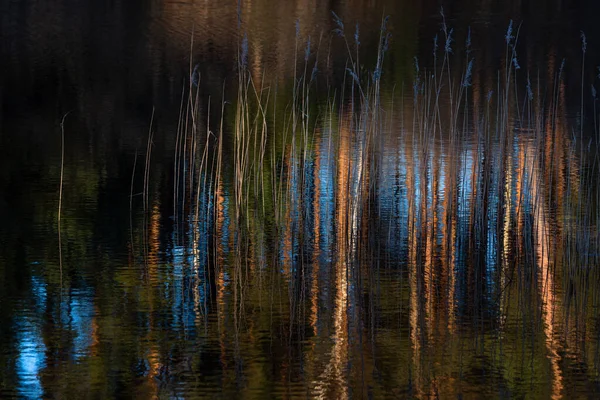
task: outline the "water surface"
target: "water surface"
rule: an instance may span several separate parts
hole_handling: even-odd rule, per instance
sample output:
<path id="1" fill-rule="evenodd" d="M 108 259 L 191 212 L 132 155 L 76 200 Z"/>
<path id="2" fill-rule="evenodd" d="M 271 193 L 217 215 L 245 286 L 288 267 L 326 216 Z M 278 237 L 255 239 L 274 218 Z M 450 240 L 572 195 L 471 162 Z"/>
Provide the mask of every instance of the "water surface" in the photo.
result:
<path id="1" fill-rule="evenodd" d="M 251 2 L 113 2 L 109 5 L 35 2 L 0 4 L 0 222 L 0 398 L 179 398 L 230 397 L 265 398 L 595 398 L 600 391 L 599 266 L 598 107 L 588 88 L 597 82 L 597 5 L 593 2 L 445 2 L 445 23 L 453 32 L 451 63 L 444 63 L 445 38 L 439 4 L 430 2 Z M 520 31 L 515 49 L 520 69 L 516 69 L 505 38 L 510 19 Z M 382 22 L 388 14 L 384 34 L 391 33 L 381 69 L 376 74 Z M 60 226 L 58 222 L 61 173 L 61 119 L 68 113 L 64 125 L 64 160 Z M 469 84 L 463 84 L 469 60 L 474 60 Z M 580 29 L 588 41 L 584 64 Z M 189 85 L 195 67 L 199 85 Z M 469 29 L 472 52 L 465 53 Z"/>

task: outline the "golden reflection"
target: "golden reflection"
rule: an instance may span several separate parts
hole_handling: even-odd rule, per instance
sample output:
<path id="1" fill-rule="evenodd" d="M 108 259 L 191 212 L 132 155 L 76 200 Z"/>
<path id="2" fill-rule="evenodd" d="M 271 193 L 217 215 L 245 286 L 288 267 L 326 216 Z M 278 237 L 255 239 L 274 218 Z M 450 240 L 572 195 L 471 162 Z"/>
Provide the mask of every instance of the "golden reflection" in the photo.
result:
<path id="1" fill-rule="evenodd" d="M 204 279 L 200 279 L 200 260 L 202 253 L 200 249 L 203 245 L 201 242 L 200 237 L 203 233 L 201 230 L 201 223 L 199 220 L 198 213 L 196 212 L 195 222 L 192 234 L 193 236 L 192 245 L 190 250 L 192 258 L 191 266 L 192 270 L 191 278 L 194 283 L 192 284 L 199 290 L 193 290 L 192 293 L 193 308 L 195 311 L 195 324 L 197 328 L 201 327 L 202 322 L 202 315 L 206 313 L 205 306 L 202 302 L 202 299 L 200 287 L 203 287 L 204 297 L 207 292 L 206 288 L 208 284 L 206 280 L 206 275 L 204 275 Z M 208 253 L 208 247 L 204 250 Z"/>
<path id="2" fill-rule="evenodd" d="M 147 335 L 147 340 L 151 343 L 155 342 L 153 335 L 155 325 L 153 309 L 154 305 L 153 297 L 154 295 L 152 288 L 153 284 L 159 280 L 159 261 L 160 237 L 161 227 L 160 222 L 161 218 L 160 209 L 160 204 L 158 200 L 154 200 L 150 211 L 147 248 L 148 252 L 147 257 L 148 278 L 151 285 L 146 291 L 148 298 L 148 304 L 150 305 L 149 322 L 150 328 Z M 148 397 L 157 397 L 159 388 L 157 383 L 159 380 L 162 367 L 160 360 L 160 350 L 153 344 L 149 351 L 147 358 L 149 369 L 147 376 L 146 385 L 152 394 Z"/>
<path id="3" fill-rule="evenodd" d="M 458 252 L 457 245 L 457 212 L 456 189 L 457 185 L 456 178 L 456 157 L 448 156 L 446 159 L 445 180 L 444 187 L 445 191 L 443 207 L 444 212 L 442 234 L 442 262 L 443 274 L 447 279 L 446 283 L 447 287 L 446 291 L 447 295 L 446 303 L 448 318 L 448 329 L 451 334 L 454 330 L 455 324 L 455 294 L 456 276 L 455 266 L 457 261 L 456 258 Z"/>
<path id="4" fill-rule="evenodd" d="M 424 255 L 423 276 L 425 303 L 425 321 L 427 325 L 426 332 L 430 341 L 433 337 L 433 333 L 434 307 L 433 284 L 434 286 L 434 265 L 433 265 L 435 217 L 435 191 L 430 188 L 430 183 L 433 188 L 437 186 L 435 181 L 437 177 L 435 175 L 431 157 L 427 156 L 423 163 L 421 182 L 421 189 L 422 193 L 421 198 L 422 207 L 421 214 L 424 219 L 424 225 L 422 233 L 424 237 Z"/>
<path id="5" fill-rule="evenodd" d="M 552 399 L 562 399 L 563 379 L 560 365 L 561 359 L 559 354 L 560 346 L 557 340 L 559 336 L 557 330 L 559 323 L 556 309 L 562 307 L 559 298 L 555 296 L 557 287 L 554 278 L 555 271 L 552 267 L 551 243 L 559 243 L 560 237 L 552 237 L 547 214 L 539 186 L 539 179 L 536 168 L 532 168 L 533 175 L 532 180 L 532 197 L 535 202 L 534 206 L 535 224 L 535 244 L 537 260 L 539 267 L 538 280 L 540 288 L 542 311 L 543 327 L 546 338 L 546 345 L 552 372 L 552 388 L 551 395 Z"/>
<path id="6" fill-rule="evenodd" d="M 420 283 L 420 272 L 418 256 L 419 252 L 418 245 L 418 225 L 417 189 L 416 176 L 418 172 L 417 162 L 413 156 L 413 149 L 407 146 L 405 153 L 407 162 L 406 184 L 408 200 L 408 256 L 409 288 L 410 292 L 409 299 L 409 315 L 410 339 L 412 350 L 412 364 L 414 367 L 414 380 L 416 384 L 415 392 L 418 397 L 422 391 L 421 360 L 422 327 L 422 318 L 421 299 L 422 293 Z"/>
<path id="7" fill-rule="evenodd" d="M 148 351 L 148 355 L 146 359 L 149 369 L 146 375 L 145 383 L 146 389 L 144 396 L 147 396 L 147 398 L 157 398 L 159 393 L 159 387 L 158 383 L 161 379 L 161 375 L 163 368 L 163 366 L 160 360 L 161 353 L 154 343 Z"/>
<path id="8" fill-rule="evenodd" d="M 525 153 L 525 144 L 522 140 L 519 144 L 519 148 L 517 158 L 517 167 L 515 172 L 516 174 L 514 178 L 515 182 L 515 202 L 514 211 L 517 224 L 517 228 L 515 234 L 517 238 L 521 238 L 524 233 L 524 226 L 526 216 L 524 210 L 523 212 L 525 199 L 527 188 L 526 188 L 528 177 L 526 166 L 525 164 L 527 160 L 526 157 L 531 155 Z M 523 246 L 525 241 L 517 240 L 518 255 L 525 254 L 526 249 Z"/>
<path id="9" fill-rule="evenodd" d="M 338 152 L 338 177 L 336 191 L 336 229 L 337 259 L 334 266 L 336 291 L 333 317 L 335 341 L 332 350 L 332 358 L 330 362 L 332 369 L 328 381 L 337 383 L 337 398 L 341 399 L 348 398 L 346 373 L 345 369 L 348 361 L 348 310 L 347 306 L 348 284 L 348 269 L 350 260 L 348 250 L 350 229 L 348 218 L 350 211 L 349 205 L 352 200 L 349 195 L 349 189 L 351 185 L 350 172 L 353 168 L 351 151 L 352 145 L 351 133 L 344 124 L 340 129 Z"/>
<path id="10" fill-rule="evenodd" d="M 353 233 L 348 231 L 353 224 L 348 221 L 351 199 L 349 195 L 351 172 L 353 166 L 352 157 L 352 139 L 350 131 L 341 123 L 339 138 L 337 160 L 337 178 L 335 192 L 335 215 L 336 259 L 334 265 L 334 275 L 335 289 L 333 318 L 333 341 L 329 361 L 324 370 L 314 384 L 313 395 L 317 398 L 323 399 L 332 398 L 344 399 L 349 398 L 347 374 L 347 366 L 349 357 L 348 328 L 348 270 L 352 257 L 349 251 L 349 239 Z"/>
<path id="11" fill-rule="evenodd" d="M 566 154 L 565 153 L 569 147 L 568 136 L 565 131 L 564 120 L 564 115 L 565 111 L 563 106 L 564 96 L 564 89 L 562 81 L 554 86 L 559 92 L 559 96 L 551 102 L 550 106 L 546 108 L 545 123 L 544 166 L 544 185 L 548 190 L 548 202 L 552 210 L 551 216 L 554 224 L 558 226 L 562 225 L 564 190 L 566 186 L 565 167 L 564 163 Z M 556 61 L 554 57 L 549 57 L 547 78 L 551 83 L 558 79 L 556 68 Z"/>
<path id="12" fill-rule="evenodd" d="M 227 212 L 225 204 L 225 194 L 223 193 L 222 184 L 219 179 L 215 188 L 214 198 L 215 206 L 214 211 L 215 223 L 214 232 L 216 239 L 215 238 L 216 262 L 215 269 L 219 271 L 225 260 L 225 256 L 226 250 L 223 243 L 225 232 L 226 214 Z"/>
<path id="13" fill-rule="evenodd" d="M 227 351 L 227 329 L 226 322 L 227 318 L 226 299 L 226 276 L 225 259 L 227 251 L 225 244 L 231 249 L 233 245 L 233 234 L 227 238 L 227 227 L 226 225 L 228 209 L 226 206 L 226 197 L 220 180 L 216 183 L 214 199 L 215 199 L 215 233 L 216 251 L 215 280 L 216 302 L 216 315 L 217 333 L 220 353 L 219 359 L 223 374 L 225 377 L 228 368 Z"/>
<path id="14" fill-rule="evenodd" d="M 321 183 L 320 179 L 321 167 L 321 157 L 320 145 L 315 146 L 313 177 L 314 191 L 314 196 L 312 200 L 313 216 L 313 250 L 311 278 L 311 285 L 309 297 L 310 306 L 309 315 L 309 324 L 312 330 L 313 337 L 310 343 L 305 359 L 307 360 L 308 370 L 307 374 L 309 381 L 314 381 L 315 370 L 318 370 L 318 359 L 320 355 L 318 350 L 319 320 L 320 316 L 319 309 L 319 287 L 320 289 L 319 275 L 321 268 L 319 258 L 321 253 L 320 242 L 321 216 L 321 209 L 320 205 L 321 197 Z M 322 132 L 317 132 L 319 140 Z"/>
<path id="15" fill-rule="evenodd" d="M 160 209 L 160 204 L 158 200 L 154 200 L 150 213 L 148 236 L 148 252 L 147 256 L 148 262 L 148 273 L 151 280 L 152 281 L 158 278 L 157 274 L 159 261 L 160 239 L 161 224 L 160 223 L 161 218 Z"/>
<path id="16" fill-rule="evenodd" d="M 90 356 L 95 358 L 98 354 L 100 342 L 99 334 L 99 330 L 98 315 L 100 315 L 99 309 L 97 305 L 94 305 L 94 313 L 91 322 L 91 335 Z"/>
<path id="17" fill-rule="evenodd" d="M 319 263 L 319 257 L 321 253 L 320 247 L 321 211 L 320 205 L 321 197 L 321 182 L 320 178 L 321 168 L 321 152 L 319 146 L 315 146 L 314 157 L 313 180 L 314 189 L 313 206 L 313 251 L 311 285 L 311 307 L 310 324 L 312 328 L 314 337 L 319 333 L 317 329 L 319 316 L 318 311 L 319 279 L 320 266 Z"/>
<path id="18" fill-rule="evenodd" d="M 425 124 L 421 121 L 413 140 L 407 135 L 400 140 L 397 164 L 406 164 L 406 180 L 399 184 L 404 190 L 393 201 L 406 201 L 407 233 L 402 246 L 407 244 L 408 334 L 405 344 L 410 347 L 410 380 L 415 397 L 432 397 L 447 390 L 458 391 L 462 381 L 455 378 L 457 365 L 454 358 L 464 356 L 452 334 L 469 328 L 469 318 L 481 318 L 471 314 L 476 307 L 498 307 L 498 336 L 507 342 L 513 339 L 512 325 L 506 324 L 509 314 L 522 326 L 526 323 L 521 309 L 513 316 L 514 303 L 521 307 L 527 293 L 516 300 L 510 298 L 511 281 L 521 273 L 530 272 L 522 267 L 529 259 L 538 264 L 529 277 L 536 279 L 526 290 L 536 287 L 541 315 L 532 314 L 543 324 L 545 355 L 551 375 L 550 397 L 558 398 L 564 395 L 567 377 L 565 370 L 560 337 L 568 330 L 563 325 L 565 306 L 561 296 L 560 259 L 564 238 L 570 234 L 566 214 L 578 200 L 581 168 L 570 160 L 573 144 L 569 140 L 568 125 L 564 117 L 564 86 L 560 84 L 556 109 L 561 117 L 545 116 L 544 137 L 535 129 L 514 130 L 514 126 L 499 134 L 489 124 L 496 118 L 488 113 L 486 125 L 463 142 L 455 140 L 441 144 L 425 137 Z M 335 182 L 333 220 L 336 256 L 329 276 L 328 265 L 320 264 L 321 242 L 328 217 L 323 216 L 322 169 L 329 154 L 318 144 L 314 147 L 310 205 L 302 204 L 304 189 L 297 157 L 290 157 L 297 149 L 287 147 L 283 170 L 289 171 L 284 184 L 292 204 L 284 209 L 280 259 L 286 281 L 293 275 L 295 243 L 304 232 L 301 225 L 306 222 L 312 228 L 312 256 L 307 301 L 302 297 L 296 311 L 306 306 L 308 311 L 307 326 L 313 336 L 304 349 L 312 396 L 319 398 L 348 398 L 356 376 L 362 373 L 374 362 L 367 350 L 360 354 L 365 359 L 360 371 L 347 367 L 354 361 L 351 341 L 359 335 L 361 310 L 357 312 L 352 296 L 355 292 L 354 271 L 359 221 L 363 198 L 353 193 L 366 191 L 368 177 L 359 136 L 351 131 L 349 118 L 342 113 L 342 123 L 335 148 L 335 171 L 328 178 Z M 236 362 L 229 360 L 231 348 L 229 313 L 226 297 L 240 277 L 229 277 L 223 268 L 217 268 L 216 285 L 218 336 L 222 374 L 227 375 Z M 218 186 L 215 197 L 217 236 L 224 235 L 226 196 Z M 294 359 L 283 357 L 276 378 L 278 385 L 289 387 L 289 376 L 295 372 Z M 261 232 L 252 232 L 249 263 L 251 270 L 262 261 Z M 253 346 L 260 341 L 258 325 L 252 320 L 242 339 Z M 475 114 L 486 112 L 480 102 L 485 101 L 479 89 L 474 92 Z M 217 240 L 217 259 L 221 265 L 228 251 L 221 240 Z M 303 206 L 312 211 L 312 220 L 303 220 Z M 487 265 L 497 252 L 500 265 Z M 244 304 L 241 298 L 232 301 L 234 309 Z M 361 264 L 361 271 L 371 272 L 368 264 Z M 290 311 L 294 306 L 287 308 L 280 303 L 280 312 Z M 534 116 L 541 111 L 539 107 L 528 111 Z M 488 328 L 484 326 L 483 341 L 487 340 Z M 245 322 L 236 315 L 234 325 Z M 493 137 L 500 135 L 498 149 Z M 317 141 L 324 140 L 317 129 Z M 266 62 L 256 55 L 257 62 Z M 513 379 L 508 372 L 504 379 Z"/>
<path id="19" fill-rule="evenodd" d="M 431 170 L 431 201 L 429 214 L 431 221 L 428 225 L 427 250 L 425 269 L 425 281 L 427 285 L 426 291 L 429 295 L 431 303 L 429 307 L 429 337 L 443 342 L 447 336 L 448 330 L 451 329 L 453 308 L 453 289 L 449 286 L 453 280 L 449 275 L 454 271 L 449 271 L 448 246 L 448 208 L 448 185 L 448 179 L 444 172 L 447 166 L 447 162 L 440 147 L 436 146 L 433 158 L 429 161 L 433 164 Z"/>
<path id="20" fill-rule="evenodd" d="M 517 193 L 516 203 L 517 227 L 517 244 L 524 255 L 528 250 L 523 236 L 526 210 L 529 206 L 533 219 L 533 243 L 537 268 L 537 279 L 541 308 L 547 358 L 550 364 L 551 378 L 550 397 L 556 399 L 563 398 L 564 384 L 561 338 L 565 336 L 566 332 L 560 309 L 565 310 L 561 297 L 557 295 L 562 289 L 557 279 L 559 254 L 563 251 L 562 247 L 565 240 L 562 214 L 565 182 L 564 170 L 577 171 L 569 179 L 573 182 L 579 182 L 577 163 L 569 162 L 568 151 L 569 144 L 564 143 L 569 140 L 565 129 L 563 105 L 564 101 L 562 83 L 559 84 L 558 104 L 553 104 L 549 109 L 545 119 L 544 136 L 539 143 L 537 138 L 522 137 L 519 144 L 518 157 L 518 169 L 515 174 Z M 549 76 L 555 77 L 554 62 L 549 62 Z M 580 193 L 576 184 L 571 189 L 575 193 Z M 538 154 L 543 154 L 543 158 L 538 158 Z M 553 117 L 555 112 L 559 113 L 557 117 Z"/>
<path id="21" fill-rule="evenodd" d="M 473 132 L 457 132 L 444 125 L 447 109 L 433 115 L 440 119 L 440 129 L 450 129 L 455 136 L 441 144 L 432 139 L 427 113 L 417 115 L 414 131 L 401 138 L 396 168 L 398 192 L 389 196 L 402 223 L 406 217 L 408 227 L 400 226 L 396 244 L 388 233 L 386 266 L 398 267 L 397 276 L 382 275 L 382 298 L 390 286 L 404 302 L 402 305 L 365 300 L 367 286 L 360 286 L 355 267 L 376 275 L 368 257 L 373 232 L 360 231 L 367 261 L 356 261 L 360 214 L 369 178 L 363 143 L 355 143 L 360 135 L 351 129 L 352 117 L 343 114 L 334 152 L 336 171 L 326 178 L 320 172 L 327 167 L 323 147 L 315 146 L 312 185 L 312 221 L 303 218 L 310 205 L 302 203 L 304 171 L 299 172 L 298 157 L 303 149 L 285 149 L 281 156 L 278 141 L 272 149 L 286 164 L 280 169 L 288 172 L 287 193 L 292 200 L 282 219 L 274 217 L 281 242 L 271 246 L 282 252 L 274 255 L 273 270 L 282 263 L 284 280 L 278 270 L 270 271 L 272 287 L 257 287 L 241 275 L 247 264 L 252 278 L 267 262 L 263 256 L 272 249 L 264 243 L 267 229 L 253 219 L 245 232 L 229 215 L 239 210 L 227 208 L 232 198 L 219 182 L 214 190 L 214 305 L 206 319 L 208 337 L 188 338 L 186 330 L 180 338 L 168 323 L 179 306 L 157 284 L 197 287 L 202 282 L 170 282 L 178 278 L 161 263 L 161 205 L 156 199 L 144 217 L 144 250 L 150 284 L 136 292 L 133 267 L 115 289 L 126 302 L 141 292 L 140 304 L 126 305 L 132 313 L 130 325 L 115 332 L 146 330 L 134 357 L 147 361 L 147 375 L 135 378 L 141 382 L 144 398 L 158 397 L 168 367 L 177 364 L 191 340 L 197 340 L 199 355 L 191 355 L 194 365 L 207 365 L 227 398 L 244 384 L 244 379 L 266 376 L 271 394 L 295 397 L 292 380 L 310 376 L 311 395 L 318 398 L 349 398 L 363 396 L 356 377 L 378 362 L 383 378 L 370 378 L 382 387 L 394 380 L 394 384 L 409 386 L 414 398 L 459 397 L 457 393 L 464 389 L 466 397 L 489 382 L 473 382 L 486 373 L 497 395 L 568 397 L 574 385 L 592 385 L 594 370 L 581 362 L 588 354 L 576 340 L 587 333 L 577 314 L 568 318 L 580 301 L 579 271 L 568 263 L 571 261 L 579 268 L 580 217 L 586 206 L 578 139 L 572 140 L 572 128 L 567 120 L 566 84 L 558 82 L 545 116 L 533 122 L 543 124 L 543 131 L 502 127 L 500 132 L 486 126 L 485 140 L 478 136 L 477 127 L 486 109 L 480 74 L 473 77 L 472 115 L 457 119 Z M 306 38 L 311 35 L 314 46 L 320 29 L 331 32 L 331 15 L 319 8 L 316 0 L 298 1 L 267 8 L 266 2 L 242 1 L 243 28 L 251 35 L 249 68 L 258 89 L 265 70 L 289 75 L 295 50 L 302 54 Z M 236 53 L 237 43 L 221 32 L 207 30 L 216 18 L 224 21 L 220 30 L 237 24 L 237 16 L 230 4 L 216 3 L 207 9 L 207 2 L 153 2 L 151 12 L 164 14 L 164 21 L 152 28 L 165 30 L 165 41 L 180 41 L 184 52 L 189 51 L 189 25 L 193 25 L 199 48 L 211 55 L 208 43 L 220 51 Z M 89 333 L 91 370 L 102 377 L 103 358 L 120 363 L 100 345 L 105 321 L 111 331 L 116 328 L 112 303 L 104 304 L 105 281 L 99 282 Z M 309 288 L 288 308 L 285 295 L 298 256 L 296 243 L 313 248 Z M 37 350 L 49 361 L 44 372 L 47 381 L 51 372 L 63 370 L 51 357 L 69 351 L 77 337 L 57 331 L 49 325 L 40 329 L 46 350 Z M 499 251 L 500 274 L 479 287 L 478 268 L 488 268 L 487 261 L 472 255 L 477 252 Z M 344 21 L 361 20 L 361 12 L 369 1 L 335 2 Z M 335 247 L 333 263 L 320 264 L 329 242 L 324 239 L 330 224 Z M 334 182 L 331 217 L 321 196 L 327 196 L 320 180 L 331 179 Z M 198 275 L 198 235 L 184 256 L 193 255 L 194 278 Z M 310 346 L 306 357 L 309 372 L 300 377 L 297 354 Z M 530 364 L 536 374 L 541 370 L 547 375 L 524 376 L 530 372 L 524 368 L 516 374 L 512 364 Z M 558 76 L 556 59 L 549 57 L 547 77 L 553 81 Z M 247 259 L 237 234 L 250 232 Z M 306 326 L 303 315 L 289 322 L 289 312 L 307 308 Z M 194 289 L 192 300 L 196 310 L 202 309 L 200 291 Z M 361 349 L 360 361 L 354 343 L 364 344 L 370 339 L 373 351 Z M 311 242 L 301 241 L 306 233 L 302 224 L 313 225 Z M 270 297 L 270 314 L 254 300 Z M 293 20 L 301 19 L 299 41 L 294 36 Z M 531 394 L 530 387 L 543 383 L 547 392 Z M 372 323 L 373 338 L 365 339 L 362 329 Z M 498 119 L 513 121 L 507 110 L 506 115 L 489 117 L 487 123 Z M 536 116 L 546 111 L 539 101 L 531 112 Z M 500 299 L 490 297 L 473 307 L 473 303 L 493 291 Z M 56 317 L 44 309 L 43 325 Z M 79 271 L 73 271 L 73 286 L 80 285 Z M 499 337 L 498 354 L 488 343 Z M 302 340 L 305 328 L 311 332 L 308 345 Z M 483 240 L 498 239 L 491 251 Z M 277 37 L 273 42 L 252 40 L 260 37 Z M 512 298 L 509 288 L 526 292 Z M 489 308 L 474 316 L 473 308 Z M 408 396 L 403 387 L 393 394 Z M 148 314 L 148 326 L 138 312 Z M 187 184 L 185 198 L 193 197 Z M 389 204 L 374 204 L 384 211 Z M 487 202 L 497 208 L 488 213 Z M 369 301 L 370 309 L 358 309 Z M 469 348 L 469 339 L 479 343 Z M 57 335 L 64 343 L 54 344 Z"/>
<path id="22" fill-rule="evenodd" d="M 564 164 L 569 158 L 562 154 L 564 148 L 560 145 L 567 137 L 563 128 L 563 117 L 552 118 L 550 113 L 546 118 L 545 132 L 546 138 L 542 144 L 545 157 L 542 162 L 538 162 L 537 158 L 530 155 L 540 153 L 533 141 L 522 142 L 519 157 L 523 160 L 520 166 L 523 175 L 528 176 L 529 194 L 532 204 L 535 255 L 538 266 L 537 279 L 541 304 L 542 320 L 548 359 L 550 363 L 552 377 L 551 398 L 556 399 L 562 398 L 564 389 L 560 338 L 564 335 L 560 311 L 563 307 L 563 303 L 557 294 L 560 289 L 559 283 L 556 279 L 558 254 L 565 239 L 561 227 L 563 219 L 556 217 L 561 214 L 564 181 L 560 174 L 566 169 L 577 169 L 574 163 Z M 554 64 L 551 61 L 549 75 L 554 75 L 553 68 Z M 559 111 L 562 107 L 560 103 L 552 107 Z M 562 103 L 563 97 L 556 98 Z M 575 186 L 575 193 L 579 192 Z"/>

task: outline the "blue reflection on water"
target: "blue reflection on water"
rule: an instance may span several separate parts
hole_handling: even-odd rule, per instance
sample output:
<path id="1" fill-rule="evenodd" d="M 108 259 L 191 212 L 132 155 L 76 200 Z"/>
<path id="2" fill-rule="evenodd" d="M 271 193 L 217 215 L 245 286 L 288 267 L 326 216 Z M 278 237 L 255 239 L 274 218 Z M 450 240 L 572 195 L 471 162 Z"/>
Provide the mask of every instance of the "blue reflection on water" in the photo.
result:
<path id="1" fill-rule="evenodd" d="M 65 305 L 68 305 L 67 312 L 69 322 L 68 327 L 74 334 L 72 355 L 75 359 L 79 359 L 89 354 L 89 351 L 93 341 L 93 322 L 94 312 L 93 297 L 90 291 L 74 289 L 69 296 L 65 296 L 63 301 Z"/>
<path id="2" fill-rule="evenodd" d="M 31 398 L 41 398 L 43 395 L 43 388 L 40 380 L 39 373 L 46 365 L 45 353 L 46 349 L 41 335 L 41 331 L 37 325 L 23 320 L 19 327 L 19 332 L 17 335 L 19 353 L 17 361 L 17 373 L 19 380 L 19 393 L 24 396 Z"/>
<path id="3" fill-rule="evenodd" d="M 32 276 L 33 305 L 24 306 L 24 313 L 18 316 L 15 323 L 18 352 L 16 363 L 16 370 L 19 382 L 19 395 L 29 398 L 40 398 L 44 395 L 43 387 L 40 380 L 40 373 L 46 366 L 46 347 L 43 340 L 41 317 L 45 313 L 47 294 L 46 285 L 41 278 Z"/>
<path id="4" fill-rule="evenodd" d="M 319 144 L 320 165 L 317 172 L 319 179 L 319 189 L 320 195 L 317 200 L 319 203 L 319 214 L 320 228 L 319 232 L 320 240 L 319 244 L 321 257 L 320 262 L 324 264 L 331 261 L 333 248 L 332 244 L 334 239 L 333 234 L 333 226 L 334 222 L 333 213 L 335 205 L 334 201 L 334 170 L 333 159 L 329 148 L 331 131 L 327 135 L 323 135 Z"/>
<path id="5" fill-rule="evenodd" d="M 16 316 L 15 325 L 18 352 L 16 360 L 16 368 L 19 395 L 28 398 L 40 398 L 44 396 L 44 389 L 41 379 L 41 375 L 47 366 L 47 349 L 43 333 L 50 322 L 47 318 L 56 321 L 57 325 L 53 329 L 59 328 L 65 332 L 69 332 L 72 339 L 70 346 L 66 351 L 74 360 L 78 360 L 88 355 L 93 341 L 93 322 L 94 314 L 93 293 L 88 289 L 82 290 L 74 289 L 69 293 L 64 294 L 54 310 L 48 315 L 48 300 L 47 283 L 40 276 L 32 276 L 31 281 L 33 303 L 22 306 L 22 312 Z"/>

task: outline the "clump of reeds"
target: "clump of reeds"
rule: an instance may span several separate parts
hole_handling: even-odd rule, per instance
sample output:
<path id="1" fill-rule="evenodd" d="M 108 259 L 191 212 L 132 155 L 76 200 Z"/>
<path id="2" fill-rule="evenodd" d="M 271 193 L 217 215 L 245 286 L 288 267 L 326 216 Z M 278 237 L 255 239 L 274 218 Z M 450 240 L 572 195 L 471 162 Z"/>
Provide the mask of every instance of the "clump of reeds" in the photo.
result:
<path id="1" fill-rule="evenodd" d="M 249 69 L 249 37 L 241 33 L 237 56 L 237 80 L 231 105 L 226 102 L 224 86 L 220 107 L 201 95 L 198 69 L 190 67 L 191 80 L 183 92 L 175 141 L 173 175 L 173 213 L 177 231 L 203 225 L 202 231 L 218 237 L 224 197 L 229 196 L 231 258 L 213 262 L 217 272 L 221 262 L 232 264 L 236 304 L 243 304 L 252 275 L 251 254 L 262 260 L 257 269 L 281 270 L 280 263 L 292 264 L 289 289 L 291 309 L 300 316 L 312 256 L 306 253 L 319 251 L 318 239 L 311 237 L 311 189 L 315 157 L 314 140 L 317 131 L 328 136 L 328 147 L 334 169 L 334 204 L 336 249 L 357 294 L 364 290 L 363 279 L 369 280 L 374 296 L 378 291 L 378 270 L 369 262 L 378 257 L 382 237 L 379 190 L 386 178 L 382 169 L 384 138 L 390 132 L 400 137 L 401 151 L 412 170 L 406 173 L 409 237 L 409 260 L 419 293 L 432 304 L 436 296 L 445 296 L 449 309 L 455 306 L 461 285 L 476 287 L 466 290 L 476 312 L 483 313 L 484 303 L 499 310 L 508 308 L 510 287 L 517 285 L 528 292 L 557 290 L 554 277 L 562 278 L 566 320 L 574 312 L 577 327 L 582 329 L 590 308 L 600 306 L 595 283 L 599 276 L 600 185 L 595 182 L 599 168 L 597 148 L 587 160 L 593 141 L 584 141 L 584 70 L 582 65 L 581 123 L 579 137 L 562 132 L 564 62 L 553 75 L 550 89 L 544 90 L 538 73 L 520 65 L 517 50 L 520 26 L 510 20 L 504 38 L 504 66 L 498 71 L 495 86 L 477 104 L 474 91 L 477 63 L 470 28 L 466 32 L 463 50 L 456 45 L 456 32 L 448 25 L 441 9 L 441 29 L 433 44 L 433 66 L 423 67 L 415 57 L 412 87 L 412 119 L 400 128 L 393 126 L 393 108 L 382 100 L 382 88 L 391 83 L 385 80 L 384 65 L 391 38 L 386 17 L 382 19 L 374 68 L 367 72 L 360 67 L 360 31 L 357 25 L 351 37 L 342 19 L 333 13 L 335 39 L 344 43 L 348 61 L 341 87 L 327 87 L 328 98 L 321 110 L 314 107 L 319 61 L 313 38 L 301 36 L 299 23 L 296 27 L 294 70 L 291 92 L 284 110 L 279 109 L 280 87 L 266 85 L 267 77 L 261 77 L 259 86 Z M 147 140 L 144 180 L 144 210 L 148 208 L 152 129 Z M 591 86 L 596 144 L 600 137 L 596 119 L 596 90 Z M 427 284 L 435 279 L 447 286 L 437 292 Z M 555 226 L 560 243 L 555 243 L 548 232 Z M 582 33 L 584 64 L 587 42 Z M 444 272 L 429 267 L 438 261 Z M 216 243 L 208 252 L 219 253 Z M 220 120 L 212 117 L 220 108 Z M 444 193 L 440 193 L 442 170 Z M 438 240 L 441 229 L 446 236 Z"/>

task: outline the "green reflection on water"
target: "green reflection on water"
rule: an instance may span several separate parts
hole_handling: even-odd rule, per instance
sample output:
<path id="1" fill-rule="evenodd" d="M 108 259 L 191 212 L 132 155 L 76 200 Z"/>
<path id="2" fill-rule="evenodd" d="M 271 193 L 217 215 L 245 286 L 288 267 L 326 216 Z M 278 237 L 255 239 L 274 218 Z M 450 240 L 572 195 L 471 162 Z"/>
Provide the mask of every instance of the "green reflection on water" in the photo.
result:
<path id="1" fill-rule="evenodd" d="M 20 197 L 9 204 L 22 219 L 3 235 L 6 245 L 0 255 L 2 295 L 2 395 L 73 397 L 320 397 L 327 398 L 464 396 L 555 398 L 597 392 L 598 361 L 597 294 L 598 263 L 596 151 L 571 134 L 564 91 L 538 102 L 526 102 L 509 84 L 486 104 L 487 91 L 495 86 L 484 71 L 476 75 L 456 109 L 447 102 L 463 71 L 456 65 L 446 84 L 439 87 L 424 73 L 418 77 L 426 85 L 413 103 L 412 90 L 379 90 L 371 72 L 376 59 L 377 28 L 363 39 L 365 65 L 355 66 L 363 93 L 339 65 L 311 84 L 287 56 L 279 82 L 263 76 L 257 53 L 251 53 L 240 87 L 227 88 L 222 126 L 219 101 L 213 99 L 210 114 L 206 109 L 210 90 L 185 99 L 180 128 L 168 117 L 157 118 L 149 168 L 148 209 L 142 203 L 146 125 L 111 143 L 73 137 L 83 121 L 72 122 L 65 173 L 62 276 L 57 263 L 58 241 L 56 229 L 58 165 L 51 152 L 36 150 L 31 160 L 22 155 L 9 159 L 1 187 L 18 187 Z M 403 25 L 384 67 L 383 85 L 415 81 L 411 71 L 417 17 L 412 24 Z M 341 37 L 330 39 L 346 58 Z M 436 105 L 431 94 L 439 88 L 444 100 Z M 304 43 L 297 47 L 301 65 Z"/>

